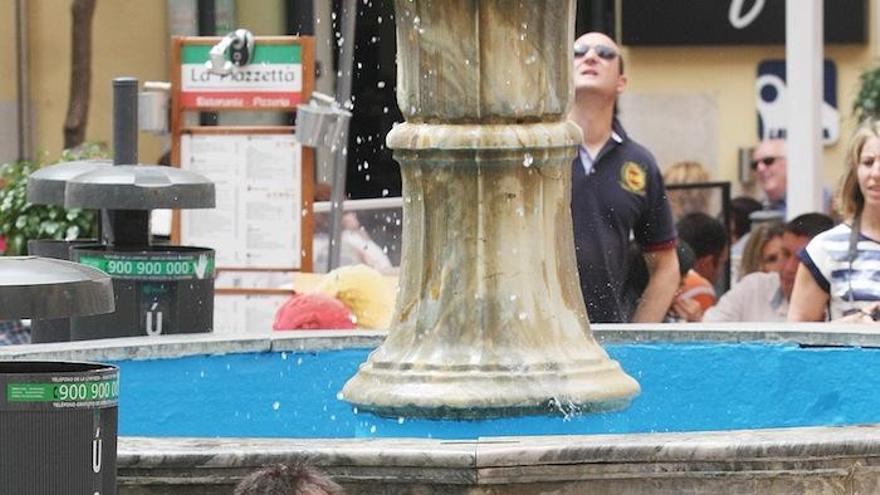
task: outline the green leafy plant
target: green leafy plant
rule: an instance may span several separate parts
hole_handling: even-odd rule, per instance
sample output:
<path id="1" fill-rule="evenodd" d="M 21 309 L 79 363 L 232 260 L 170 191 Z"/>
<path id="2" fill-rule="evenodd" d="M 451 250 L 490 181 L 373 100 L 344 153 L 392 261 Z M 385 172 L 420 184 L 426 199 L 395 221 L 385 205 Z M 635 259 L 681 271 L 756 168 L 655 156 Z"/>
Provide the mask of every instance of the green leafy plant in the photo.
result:
<path id="1" fill-rule="evenodd" d="M 68 209 L 53 205 L 35 205 L 26 201 L 27 177 L 41 166 L 31 161 L 19 161 L 0 165 L 0 236 L 5 237 L 6 242 L 5 255 L 21 255 L 27 253 L 27 241 L 33 239 L 46 239 L 69 240 L 94 236 L 96 228 L 96 212 L 92 210 Z M 76 149 L 63 151 L 62 161 L 106 156 L 106 152 L 98 144 L 88 144 Z"/>
<path id="2" fill-rule="evenodd" d="M 853 111 L 857 117 L 859 122 L 869 118 L 880 118 L 880 66 L 864 71 L 859 78 L 859 91 L 853 103 Z"/>

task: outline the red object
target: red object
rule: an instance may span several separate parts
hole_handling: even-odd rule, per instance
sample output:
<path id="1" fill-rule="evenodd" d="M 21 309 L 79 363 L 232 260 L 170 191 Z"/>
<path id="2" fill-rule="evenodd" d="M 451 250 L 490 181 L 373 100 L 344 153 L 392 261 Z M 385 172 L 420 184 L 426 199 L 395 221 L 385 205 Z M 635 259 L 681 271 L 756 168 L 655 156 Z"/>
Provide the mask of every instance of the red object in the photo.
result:
<path id="1" fill-rule="evenodd" d="M 7 245 L 5 236 L 1 235 L 0 236 L 0 254 L 5 254 L 6 249 Z"/>
<path id="2" fill-rule="evenodd" d="M 307 293 L 303 294 L 296 294 L 286 301 L 277 311 L 273 325 L 273 330 L 330 329 L 352 329 L 356 327 L 352 320 L 351 312 L 344 304 L 337 299 L 320 293 Z"/>

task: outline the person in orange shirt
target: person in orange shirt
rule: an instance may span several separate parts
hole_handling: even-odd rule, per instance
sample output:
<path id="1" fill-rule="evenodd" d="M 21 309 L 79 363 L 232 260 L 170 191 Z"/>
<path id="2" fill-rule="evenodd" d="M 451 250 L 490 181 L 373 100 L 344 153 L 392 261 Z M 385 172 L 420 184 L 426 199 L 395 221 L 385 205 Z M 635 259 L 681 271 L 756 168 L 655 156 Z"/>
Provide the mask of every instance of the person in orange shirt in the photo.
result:
<path id="1" fill-rule="evenodd" d="M 701 321 L 703 313 L 716 302 L 717 298 L 714 286 L 723 277 L 729 250 L 727 232 L 722 223 L 708 215 L 699 212 L 686 215 L 676 225 L 680 240 L 686 242 L 693 249 L 695 258 L 692 269 L 683 277 L 682 284 L 671 306 L 671 319 L 678 321 Z"/>

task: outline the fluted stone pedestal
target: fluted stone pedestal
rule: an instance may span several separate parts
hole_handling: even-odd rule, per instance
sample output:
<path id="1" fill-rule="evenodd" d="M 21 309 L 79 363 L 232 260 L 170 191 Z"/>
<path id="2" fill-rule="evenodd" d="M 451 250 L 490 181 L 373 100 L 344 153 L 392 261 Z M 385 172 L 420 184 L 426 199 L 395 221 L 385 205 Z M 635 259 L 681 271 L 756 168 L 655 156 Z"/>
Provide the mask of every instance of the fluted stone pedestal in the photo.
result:
<path id="1" fill-rule="evenodd" d="M 386 141 L 401 165 L 404 196 L 404 248 L 397 305 L 387 338 L 343 389 L 344 399 L 365 409 L 391 415 L 463 417 L 506 415 L 557 409 L 607 409 L 625 407 L 640 388 L 595 341 L 590 331 L 577 276 L 570 210 L 570 166 L 582 137 L 579 128 L 564 120 L 572 102 L 571 62 L 574 0 L 527 1 L 501 0 L 397 0 L 398 102 L 407 121 L 391 130 Z"/>

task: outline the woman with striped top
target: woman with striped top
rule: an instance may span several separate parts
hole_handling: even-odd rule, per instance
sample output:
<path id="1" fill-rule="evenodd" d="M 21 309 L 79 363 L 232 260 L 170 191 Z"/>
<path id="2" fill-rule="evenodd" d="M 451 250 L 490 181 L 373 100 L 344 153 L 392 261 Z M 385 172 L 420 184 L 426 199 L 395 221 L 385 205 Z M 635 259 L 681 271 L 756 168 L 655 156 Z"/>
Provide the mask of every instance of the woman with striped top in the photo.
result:
<path id="1" fill-rule="evenodd" d="M 838 205 L 846 222 L 816 236 L 799 255 L 801 263 L 797 273 L 788 316 L 788 321 L 819 321 L 826 319 L 854 322 L 873 322 L 880 319 L 880 220 L 880 121 L 870 120 L 861 125 L 851 141 L 846 158 L 847 170 L 838 197 Z"/>

